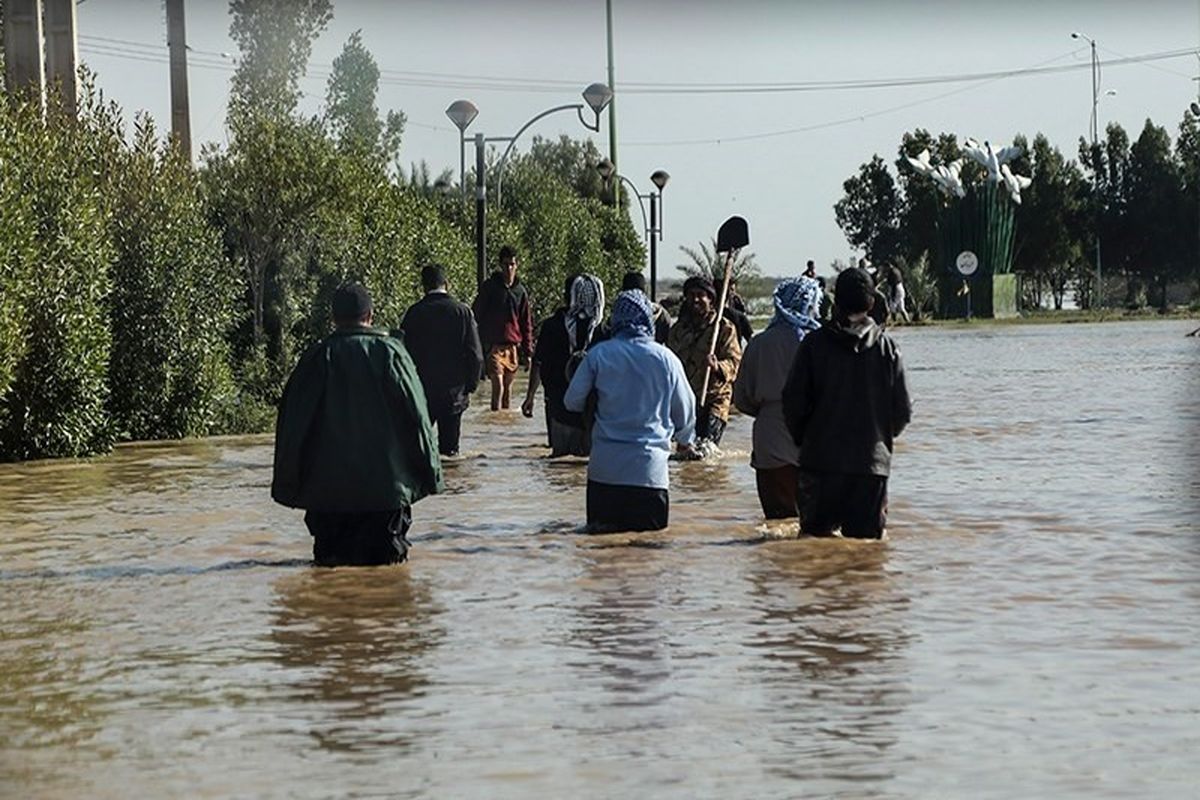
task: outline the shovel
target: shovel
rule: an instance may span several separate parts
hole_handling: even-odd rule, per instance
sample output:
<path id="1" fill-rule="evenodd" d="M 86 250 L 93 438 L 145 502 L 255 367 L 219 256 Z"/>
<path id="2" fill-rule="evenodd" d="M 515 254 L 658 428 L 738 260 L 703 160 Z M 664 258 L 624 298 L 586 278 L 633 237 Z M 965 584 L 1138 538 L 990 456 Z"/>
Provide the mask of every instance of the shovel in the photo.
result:
<path id="1" fill-rule="evenodd" d="M 719 296 L 716 320 L 708 352 L 709 356 L 714 355 L 720 329 L 720 325 L 727 300 L 733 260 L 738 250 L 749 244 L 748 222 L 740 216 L 731 216 L 720 226 L 717 236 L 717 252 L 726 254 L 723 279 Z M 706 365 L 698 407 L 703 408 L 706 402 L 712 367 Z"/>

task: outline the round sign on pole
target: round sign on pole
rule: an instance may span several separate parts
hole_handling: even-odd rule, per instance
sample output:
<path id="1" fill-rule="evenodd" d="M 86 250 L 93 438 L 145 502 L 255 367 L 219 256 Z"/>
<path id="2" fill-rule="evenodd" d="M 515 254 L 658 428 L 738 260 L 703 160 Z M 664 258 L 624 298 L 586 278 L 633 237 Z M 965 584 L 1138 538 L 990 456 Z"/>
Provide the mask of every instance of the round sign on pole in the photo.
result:
<path id="1" fill-rule="evenodd" d="M 964 250 L 957 257 L 956 262 L 956 266 L 961 275 L 969 276 L 975 273 L 978 267 L 978 258 L 972 251 Z"/>

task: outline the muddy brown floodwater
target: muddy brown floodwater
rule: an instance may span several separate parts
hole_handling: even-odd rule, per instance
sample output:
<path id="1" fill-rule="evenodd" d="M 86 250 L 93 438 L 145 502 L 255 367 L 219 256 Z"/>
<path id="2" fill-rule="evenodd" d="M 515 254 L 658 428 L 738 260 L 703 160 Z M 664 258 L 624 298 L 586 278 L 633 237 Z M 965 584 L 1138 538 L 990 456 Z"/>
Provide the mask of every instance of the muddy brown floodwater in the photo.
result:
<path id="1" fill-rule="evenodd" d="M 761 522 L 748 461 L 750 420 L 734 419 L 720 463 L 672 464 L 672 525 L 659 534 L 583 536 L 585 465 L 543 458 L 541 422 L 470 411 L 462 458 L 446 466 L 448 492 L 416 506 L 411 564 L 377 569 L 314 570 L 301 514 L 269 502 L 271 443 L 263 437 L 124 446 L 100 460 L 0 466 L 0 795 L 7 797 L 865 797 L 1195 797 L 1200 785 L 1200 557 L 1195 498 L 1200 492 L 1200 342 L 1183 337 L 1194 322 L 899 331 L 916 405 L 915 421 L 897 448 L 889 542 L 797 541 L 793 528 Z"/>

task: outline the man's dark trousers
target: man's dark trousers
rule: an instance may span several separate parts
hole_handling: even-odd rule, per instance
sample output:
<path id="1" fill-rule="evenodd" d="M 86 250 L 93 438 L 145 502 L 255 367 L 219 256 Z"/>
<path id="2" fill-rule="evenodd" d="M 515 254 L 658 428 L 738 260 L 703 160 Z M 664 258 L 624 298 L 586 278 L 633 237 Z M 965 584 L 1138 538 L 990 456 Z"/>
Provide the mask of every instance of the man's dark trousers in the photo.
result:
<path id="1" fill-rule="evenodd" d="M 409 544 L 405 534 L 411 525 L 411 507 L 406 506 L 393 511 L 355 513 L 306 511 L 305 522 L 314 540 L 314 561 L 317 566 L 371 566 L 399 563 L 406 560 Z"/>

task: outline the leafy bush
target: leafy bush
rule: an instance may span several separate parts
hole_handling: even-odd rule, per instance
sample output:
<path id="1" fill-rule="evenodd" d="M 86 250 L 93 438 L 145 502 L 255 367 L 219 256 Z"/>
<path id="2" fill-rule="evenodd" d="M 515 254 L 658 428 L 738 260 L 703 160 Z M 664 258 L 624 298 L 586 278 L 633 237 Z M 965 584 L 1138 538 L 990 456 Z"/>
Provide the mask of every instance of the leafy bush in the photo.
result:
<path id="1" fill-rule="evenodd" d="M 18 313 L 3 328 L 6 338 L 19 329 L 17 347 L 5 346 L 5 360 L 13 365 L 0 395 L 0 457 L 7 460 L 91 454 L 107 447 L 112 435 L 106 411 L 108 395 L 107 374 L 111 336 L 106 312 L 113 252 L 108 233 L 112 210 L 99 182 L 112 166 L 116 149 L 115 114 L 101 105 L 86 85 L 77 123 L 52 105 L 43 124 L 37 104 L 2 103 L 5 172 L 20 185 L 29 203 L 16 206 L 5 215 L 30 234 L 16 233 L 16 263 L 9 259 L 5 279 L 15 284 L 7 304 Z"/>
<path id="2" fill-rule="evenodd" d="M 113 220 L 113 239 L 116 250 L 111 308 L 113 339 L 109 409 L 121 438 L 143 439 L 197 436 L 209 433 L 216 425 L 219 406 L 234 394 L 225 337 L 232 318 L 235 278 L 222 254 L 219 233 L 208 224 L 197 175 L 177 149 L 160 145 L 151 120 L 140 117 L 132 146 L 121 158 L 120 179 L 113 188 L 117 212 Z"/>

